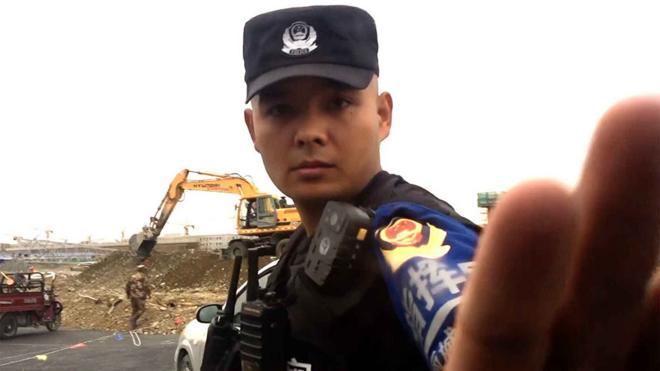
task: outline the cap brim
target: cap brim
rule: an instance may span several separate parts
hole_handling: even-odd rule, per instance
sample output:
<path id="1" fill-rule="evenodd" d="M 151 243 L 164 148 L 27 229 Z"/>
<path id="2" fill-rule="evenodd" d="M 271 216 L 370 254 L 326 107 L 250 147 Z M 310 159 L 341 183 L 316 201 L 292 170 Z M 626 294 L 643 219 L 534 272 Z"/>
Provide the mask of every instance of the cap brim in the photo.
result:
<path id="1" fill-rule="evenodd" d="M 259 76 L 247 84 L 247 90 L 246 103 L 248 102 L 264 88 L 268 86 L 283 80 L 294 77 L 302 77 L 304 76 L 325 78 L 337 81 L 357 89 L 363 89 L 367 87 L 375 73 L 371 70 L 342 65 L 332 64 L 298 64 L 296 65 L 282 67 L 269 71 Z"/>

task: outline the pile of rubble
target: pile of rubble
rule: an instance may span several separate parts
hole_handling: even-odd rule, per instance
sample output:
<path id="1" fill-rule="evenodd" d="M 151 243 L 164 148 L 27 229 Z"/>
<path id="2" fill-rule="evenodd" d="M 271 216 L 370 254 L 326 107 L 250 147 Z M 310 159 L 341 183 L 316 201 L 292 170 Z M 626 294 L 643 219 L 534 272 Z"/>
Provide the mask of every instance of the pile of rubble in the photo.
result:
<path id="1" fill-rule="evenodd" d="M 225 301 L 232 271 L 233 260 L 223 258 L 217 254 L 196 250 L 189 250 L 185 252 L 169 254 L 154 252 L 147 263 L 149 284 L 152 290 L 152 296 L 147 302 L 147 310 L 137 323 L 144 333 L 165 334 L 173 334 L 179 332 L 193 318 L 198 305 L 209 303 L 221 303 Z M 128 278 L 133 274 L 138 263 L 134 254 L 127 252 L 115 252 L 96 264 L 89 267 L 78 275 L 58 278 L 56 285 L 56 293 L 63 304 L 62 325 L 69 328 L 96 329 L 114 331 L 128 331 L 128 319 L 131 313 L 130 301 L 126 298 L 125 287 Z M 246 273 L 243 268 L 241 282 L 245 281 Z M 260 265 L 267 263 L 265 259 Z"/>

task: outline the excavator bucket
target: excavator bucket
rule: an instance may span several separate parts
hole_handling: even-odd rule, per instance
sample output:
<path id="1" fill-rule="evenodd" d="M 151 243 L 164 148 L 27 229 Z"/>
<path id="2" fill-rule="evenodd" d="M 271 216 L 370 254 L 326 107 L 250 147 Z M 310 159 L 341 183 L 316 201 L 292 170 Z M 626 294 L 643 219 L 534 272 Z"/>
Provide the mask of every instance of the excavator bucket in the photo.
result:
<path id="1" fill-rule="evenodd" d="M 131 236 L 129 240 L 129 244 L 131 251 L 136 252 L 138 256 L 145 258 L 149 257 L 157 241 L 154 239 L 147 239 L 143 233 L 138 233 Z"/>

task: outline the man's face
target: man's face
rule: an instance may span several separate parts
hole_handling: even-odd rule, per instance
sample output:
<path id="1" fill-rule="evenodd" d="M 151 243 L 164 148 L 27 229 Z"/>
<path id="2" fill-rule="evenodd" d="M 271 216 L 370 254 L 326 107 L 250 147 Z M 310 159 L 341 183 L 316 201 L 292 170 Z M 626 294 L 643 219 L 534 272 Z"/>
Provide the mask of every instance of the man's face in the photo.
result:
<path id="1" fill-rule="evenodd" d="M 356 90 L 326 79 L 307 77 L 289 79 L 266 88 L 252 100 L 252 109 L 245 110 L 245 119 L 256 149 L 261 155 L 268 174 L 279 189 L 297 202 L 323 202 L 329 200 L 349 200 L 365 187 L 368 182 L 380 169 L 379 144 L 389 133 L 391 123 L 392 101 L 388 93 L 378 94 L 377 77 L 373 78 L 369 86 L 361 90 Z"/>

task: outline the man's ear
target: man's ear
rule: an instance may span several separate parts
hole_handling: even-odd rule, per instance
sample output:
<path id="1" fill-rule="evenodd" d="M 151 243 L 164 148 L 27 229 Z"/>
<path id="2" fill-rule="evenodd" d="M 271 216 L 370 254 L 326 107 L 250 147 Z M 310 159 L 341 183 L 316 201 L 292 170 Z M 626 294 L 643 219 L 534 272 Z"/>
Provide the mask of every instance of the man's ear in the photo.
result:
<path id="1" fill-rule="evenodd" d="M 251 138 L 253 142 L 254 147 L 257 152 L 260 152 L 257 146 L 254 128 L 253 115 L 254 114 L 252 109 L 247 107 L 244 111 L 244 120 L 247 128 L 249 132 Z"/>
<path id="2" fill-rule="evenodd" d="M 382 141 L 389 136 L 390 131 L 392 122 L 392 117 L 393 103 L 392 96 L 387 92 L 382 92 L 378 97 L 378 103 L 377 110 L 378 108 L 379 126 L 379 137 L 380 141 Z"/>

